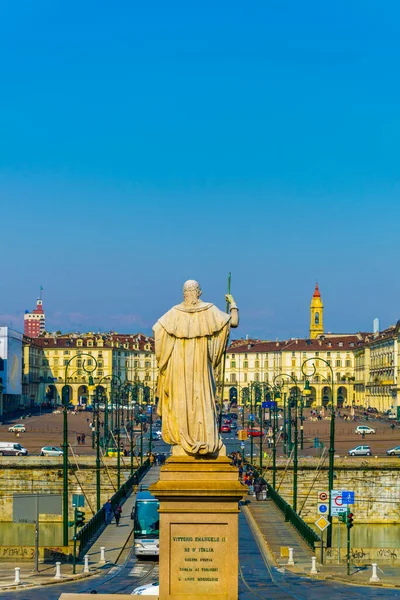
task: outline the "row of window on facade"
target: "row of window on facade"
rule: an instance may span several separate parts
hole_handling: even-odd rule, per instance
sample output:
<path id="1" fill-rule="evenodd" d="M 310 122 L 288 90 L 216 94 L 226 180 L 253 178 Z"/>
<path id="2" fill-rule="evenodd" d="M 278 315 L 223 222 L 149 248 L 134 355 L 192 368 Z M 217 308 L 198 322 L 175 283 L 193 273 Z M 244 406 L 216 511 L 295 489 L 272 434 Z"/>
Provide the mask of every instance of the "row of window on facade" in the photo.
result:
<path id="1" fill-rule="evenodd" d="M 243 382 L 245 383 L 253 381 L 256 382 L 269 381 L 269 373 L 264 373 L 264 379 L 261 373 L 254 373 L 254 379 L 250 378 L 247 373 L 243 373 Z M 317 375 L 309 379 L 315 383 L 322 383 L 325 381 L 331 382 L 331 376 L 330 374 L 325 377 L 321 377 Z M 226 377 L 226 381 L 232 383 L 239 383 L 242 379 L 239 375 L 239 378 L 236 373 L 232 373 Z M 344 382 L 352 378 L 350 377 L 352 376 L 339 373 L 336 373 L 336 382 Z M 303 375 L 299 378 L 296 379 L 299 381 L 303 381 L 307 378 Z M 277 373 L 271 378 L 272 381 L 275 377 L 279 377 L 282 373 Z M 295 371 L 291 373 L 292 378 L 296 378 Z"/>
<path id="2" fill-rule="evenodd" d="M 343 361 L 346 367 L 351 367 L 352 363 L 351 359 L 347 359 L 344 361 L 337 359 L 333 366 L 339 367 L 339 368 L 343 366 Z M 266 360 L 264 362 L 264 369 L 272 368 L 276 368 L 276 360 L 273 361 L 273 365 L 268 362 L 270 361 Z M 237 368 L 237 360 L 230 360 L 230 368 Z M 301 366 L 300 363 L 296 363 L 296 359 L 291 359 L 291 367 Z M 242 367 L 243 369 L 249 368 L 249 361 L 244 359 Z M 260 368 L 260 361 L 255 359 L 253 368 Z M 331 360 L 328 359 L 326 362 L 331 366 Z M 250 364 L 250 368 L 252 368 L 251 363 Z"/>

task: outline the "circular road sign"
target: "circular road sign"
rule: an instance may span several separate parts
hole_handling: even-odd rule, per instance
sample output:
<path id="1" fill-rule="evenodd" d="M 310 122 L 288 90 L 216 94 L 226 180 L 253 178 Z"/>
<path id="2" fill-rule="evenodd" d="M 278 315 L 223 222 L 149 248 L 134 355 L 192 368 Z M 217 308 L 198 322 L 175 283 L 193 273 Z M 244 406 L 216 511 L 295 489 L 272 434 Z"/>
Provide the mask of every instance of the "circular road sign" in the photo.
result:
<path id="1" fill-rule="evenodd" d="M 326 504 L 321 504 L 319 507 L 319 513 L 321 514 L 325 514 L 327 512 L 328 508 Z"/>
<path id="2" fill-rule="evenodd" d="M 323 502 L 325 502 L 328 498 L 328 494 L 325 492 L 320 492 L 319 495 L 319 500 Z"/>
<path id="3" fill-rule="evenodd" d="M 334 498 L 334 502 L 336 506 L 341 506 L 339 507 L 343 506 L 342 497 L 342 495 L 339 495 Z"/>

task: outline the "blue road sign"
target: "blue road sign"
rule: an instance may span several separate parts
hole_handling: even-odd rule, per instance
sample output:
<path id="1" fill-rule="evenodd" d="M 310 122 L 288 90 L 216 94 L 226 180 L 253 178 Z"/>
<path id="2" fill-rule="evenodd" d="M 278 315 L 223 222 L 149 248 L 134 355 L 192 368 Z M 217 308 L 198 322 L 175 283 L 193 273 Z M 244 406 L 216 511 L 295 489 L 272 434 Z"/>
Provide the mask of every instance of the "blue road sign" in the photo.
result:
<path id="1" fill-rule="evenodd" d="M 244 449 L 245 447 L 245 443 L 243 442 L 242 441 L 240 445 L 241 449 Z"/>
<path id="2" fill-rule="evenodd" d="M 150 404 L 147 408 L 147 412 L 150 413 L 152 413 L 152 407 Z"/>
<path id="3" fill-rule="evenodd" d="M 73 494 L 72 501 L 72 505 L 78 507 L 84 507 L 84 495 L 78 494 Z"/>
<path id="4" fill-rule="evenodd" d="M 343 491 L 341 492 L 342 498 L 342 503 L 343 505 L 347 505 L 349 504 L 351 505 L 355 503 L 355 495 L 354 491 Z"/>
<path id="5" fill-rule="evenodd" d="M 322 503 L 324 504 L 318 504 L 318 511 L 320 514 L 324 514 L 328 512 L 328 508 L 327 504 Z"/>
<path id="6" fill-rule="evenodd" d="M 277 402 L 275 401 L 263 401 L 262 404 L 262 408 L 276 408 L 277 404 Z"/>
<path id="7" fill-rule="evenodd" d="M 250 414 L 248 418 L 249 418 L 250 421 L 254 421 L 255 419 L 255 418 L 254 414 Z"/>

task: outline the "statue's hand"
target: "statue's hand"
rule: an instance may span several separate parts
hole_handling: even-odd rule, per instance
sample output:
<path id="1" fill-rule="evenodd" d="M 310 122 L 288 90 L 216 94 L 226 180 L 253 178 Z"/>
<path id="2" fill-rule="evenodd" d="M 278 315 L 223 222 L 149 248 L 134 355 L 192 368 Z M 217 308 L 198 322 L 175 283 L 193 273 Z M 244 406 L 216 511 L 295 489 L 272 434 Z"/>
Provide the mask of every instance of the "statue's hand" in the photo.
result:
<path id="1" fill-rule="evenodd" d="M 237 306 L 232 295 L 230 294 L 226 294 L 225 299 L 226 297 L 226 301 L 230 304 L 230 308 L 237 308 Z"/>

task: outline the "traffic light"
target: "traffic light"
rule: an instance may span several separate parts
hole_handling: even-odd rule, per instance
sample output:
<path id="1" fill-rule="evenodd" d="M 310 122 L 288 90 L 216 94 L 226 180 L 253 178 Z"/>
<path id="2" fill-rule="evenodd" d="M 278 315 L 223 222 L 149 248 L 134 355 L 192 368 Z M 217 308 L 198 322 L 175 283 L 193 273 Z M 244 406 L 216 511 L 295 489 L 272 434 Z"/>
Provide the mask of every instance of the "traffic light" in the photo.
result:
<path id="1" fill-rule="evenodd" d="M 344 523 L 347 523 L 347 513 L 340 513 L 339 516 L 339 520 Z"/>
<path id="2" fill-rule="evenodd" d="M 84 525 L 85 523 L 85 512 L 78 510 L 76 510 L 75 520 L 77 528 L 78 527 L 80 527 Z"/>
<path id="3" fill-rule="evenodd" d="M 349 512 L 347 514 L 347 525 L 348 529 L 351 529 L 353 526 L 353 520 L 354 516 L 353 513 Z"/>

